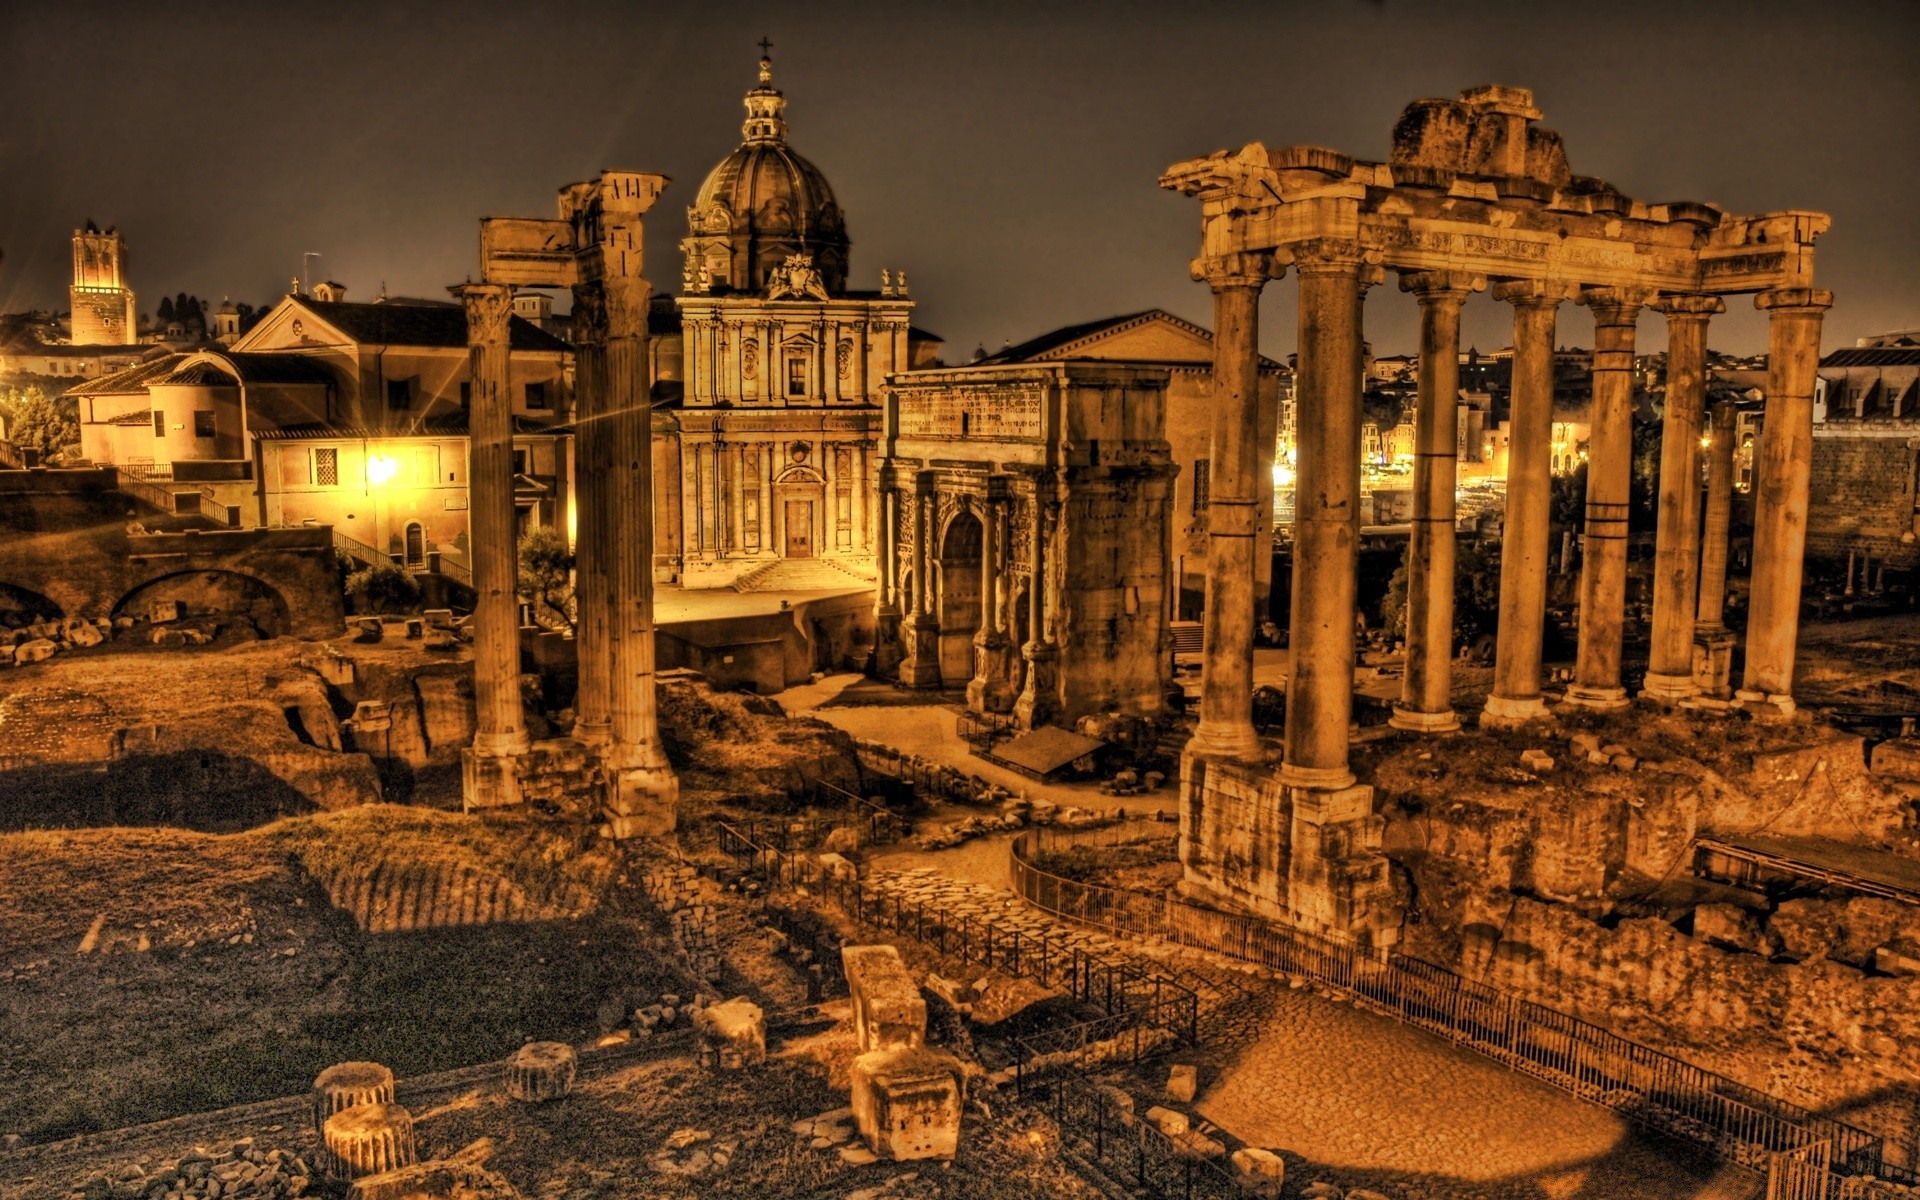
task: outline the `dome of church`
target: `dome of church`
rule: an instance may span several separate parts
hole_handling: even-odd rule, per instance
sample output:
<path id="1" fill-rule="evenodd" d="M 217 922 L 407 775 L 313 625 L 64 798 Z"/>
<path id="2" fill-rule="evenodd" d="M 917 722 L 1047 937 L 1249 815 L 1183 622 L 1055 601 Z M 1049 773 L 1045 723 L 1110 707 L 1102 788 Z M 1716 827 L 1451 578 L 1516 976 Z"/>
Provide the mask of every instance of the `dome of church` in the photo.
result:
<path id="1" fill-rule="evenodd" d="M 685 257 L 686 289 L 689 293 L 764 292 L 793 255 L 807 255 L 829 294 L 843 293 L 850 245 L 839 207 L 822 171 L 787 145 L 783 94 L 771 86 L 771 61 L 761 59 L 759 86 L 747 93 L 743 143 L 711 170 L 688 211 L 689 231 L 681 246 Z"/>

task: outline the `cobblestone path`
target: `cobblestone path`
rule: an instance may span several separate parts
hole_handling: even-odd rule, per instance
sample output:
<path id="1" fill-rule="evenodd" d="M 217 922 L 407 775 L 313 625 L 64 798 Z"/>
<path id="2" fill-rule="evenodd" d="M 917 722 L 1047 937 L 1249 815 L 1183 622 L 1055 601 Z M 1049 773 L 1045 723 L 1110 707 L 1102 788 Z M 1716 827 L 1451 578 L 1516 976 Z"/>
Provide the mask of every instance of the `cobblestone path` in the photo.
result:
<path id="1" fill-rule="evenodd" d="M 1289 1191 L 1318 1179 L 1377 1190 L 1396 1200 L 1743 1200 L 1756 1194 L 1752 1175 L 1720 1168 L 1704 1155 L 1641 1134 L 1618 1116 L 1430 1035 L 1307 986 L 1250 972 L 1243 963 L 1187 949 L 1113 938 L 1032 909 L 1006 888 L 946 877 L 933 867 L 902 871 L 874 870 L 867 882 L 881 892 L 1037 935 L 1060 933 L 1101 954 L 1150 963 L 1199 993 L 1201 1048 L 1182 1060 L 1200 1062 L 1202 1087 L 1190 1109 L 1246 1144 L 1274 1149 L 1288 1158 Z"/>

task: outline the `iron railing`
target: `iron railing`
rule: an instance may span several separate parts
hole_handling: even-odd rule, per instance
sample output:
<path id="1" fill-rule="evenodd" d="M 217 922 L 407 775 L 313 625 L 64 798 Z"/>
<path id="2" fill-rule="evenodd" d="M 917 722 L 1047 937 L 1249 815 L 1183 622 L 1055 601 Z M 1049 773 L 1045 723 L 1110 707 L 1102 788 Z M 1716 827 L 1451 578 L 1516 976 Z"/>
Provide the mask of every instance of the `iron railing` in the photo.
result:
<path id="1" fill-rule="evenodd" d="M 1872 1176 L 1882 1168 L 1883 1142 L 1872 1134 L 1759 1091 L 1564 1013 L 1517 997 L 1404 954 L 1384 960 L 1359 949 L 1255 917 L 1217 911 L 1172 898 L 1077 882 L 1042 870 L 1032 860 L 1039 849 L 1087 843 L 1087 836 L 1049 830 L 1027 830 L 1012 845 L 1011 876 L 1014 888 L 1027 902 L 1051 914 L 1126 935 L 1156 938 L 1249 961 L 1276 972 L 1302 976 L 1368 1002 L 1371 1006 L 1661 1132 L 1706 1146 L 1730 1161 L 1769 1171 L 1775 1155 L 1822 1143 L 1830 1146 L 1834 1173 Z"/>
<path id="2" fill-rule="evenodd" d="M 1136 1117 L 1118 1096 L 1079 1073 L 1066 1071 L 1030 1085 L 1024 1098 L 1046 1110 L 1063 1130 L 1073 1134 L 1105 1171 L 1167 1200 L 1241 1200 L 1259 1194 L 1242 1182 L 1234 1171 L 1164 1133 L 1151 1122 Z"/>

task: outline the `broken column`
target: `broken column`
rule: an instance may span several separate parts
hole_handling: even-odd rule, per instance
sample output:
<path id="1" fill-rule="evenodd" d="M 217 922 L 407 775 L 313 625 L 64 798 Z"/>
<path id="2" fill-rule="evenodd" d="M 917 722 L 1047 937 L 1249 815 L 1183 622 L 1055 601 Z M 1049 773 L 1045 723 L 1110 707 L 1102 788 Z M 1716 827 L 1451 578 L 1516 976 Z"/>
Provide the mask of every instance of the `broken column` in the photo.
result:
<path id="1" fill-rule="evenodd" d="M 416 1159 L 416 1144 L 412 1116 L 405 1107 L 390 1103 L 373 1103 L 345 1109 L 330 1117 L 323 1126 L 323 1135 L 326 1148 L 333 1161 L 335 1178 L 347 1181 L 413 1165 Z"/>
<path id="2" fill-rule="evenodd" d="M 900 681 L 910 688 L 938 688 L 941 684 L 939 653 L 940 633 L 938 619 L 933 610 L 933 569 L 937 557 L 933 549 L 935 516 L 935 474 L 925 470 L 915 473 L 913 497 L 913 562 L 908 613 L 902 625 L 906 653 L 900 665 Z"/>
<path id="3" fill-rule="evenodd" d="M 849 988 L 858 1052 L 851 1074 L 851 1102 L 857 1126 L 873 1152 L 899 1161 L 952 1157 L 957 1147 L 965 1077 L 957 1058 L 924 1046 L 927 1017 L 926 1002 L 895 946 L 884 944 L 842 947 L 842 964 Z"/>
<path id="4" fill-rule="evenodd" d="M 1202 689 L 1198 726 L 1188 750 L 1196 755 L 1250 761 L 1260 756 L 1260 742 L 1252 722 L 1252 652 L 1256 555 L 1266 551 L 1257 545 L 1259 480 L 1263 459 L 1270 471 L 1272 448 L 1258 445 L 1259 389 L 1258 300 L 1271 271 L 1267 256 L 1233 255 L 1196 261 L 1194 275 L 1207 281 L 1213 292 L 1215 313 L 1212 418 L 1209 460 Z"/>
<path id="5" fill-rule="evenodd" d="M 611 540 L 608 604 L 610 613 L 609 738 L 604 755 L 606 825 L 612 836 L 659 835 L 675 828 L 678 785 L 659 734 L 655 668 L 652 489 L 651 390 L 647 340 L 651 287 L 642 272 L 642 217 L 665 184 L 662 177 L 630 173 L 603 176 L 599 197 L 597 250 L 606 308 L 604 423 L 607 463 L 603 490 L 609 527 L 620 532 Z"/>
<path id="6" fill-rule="evenodd" d="M 1541 692 L 1551 494 L 1553 359 L 1556 309 L 1564 297 L 1539 282 L 1523 281 L 1495 285 L 1493 297 L 1514 305 L 1514 342 L 1509 460 L 1499 586 L 1499 610 L 1494 679 L 1481 724 L 1506 728 L 1547 715 Z"/>
<path id="7" fill-rule="evenodd" d="M 1734 403 L 1724 400 L 1713 405 L 1707 447 L 1707 477 L 1692 661 L 1693 686 L 1699 695 L 1725 701 L 1731 697 L 1731 661 L 1736 638 L 1724 623 L 1737 413 Z"/>
<path id="8" fill-rule="evenodd" d="M 1407 561 L 1407 616 L 1405 668 L 1401 700 L 1395 707 L 1389 723 L 1400 729 L 1438 733 L 1460 728 L 1451 704 L 1451 677 L 1455 560 L 1455 500 L 1457 465 L 1458 352 L 1460 313 L 1469 293 L 1485 282 L 1459 273 L 1428 272 L 1401 276 L 1401 288 L 1416 295 L 1420 306 L 1421 335 L 1415 432 L 1414 507 Z"/>
<path id="9" fill-rule="evenodd" d="M 572 1046 L 557 1042 L 531 1042 L 520 1047 L 507 1059 L 505 1080 L 506 1092 L 515 1099 L 530 1103 L 538 1103 L 565 1097 L 571 1092 L 577 1072 L 577 1055 Z"/>
<path id="10" fill-rule="evenodd" d="M 1705 391 L 1707 328 L 1710 315 L 1724 311 L 1724 302 L 1714 296 L 1686 295 L 1665 297 L 1653 305 L 1667 316 L 1669 336 L 1662 438 L 1650 656 L 1643 695 L 1665 704 L 1688 700 L 1694 692 L 1693 663 L 1697 568 L 1699 563 L 1700 447 Z"/>
<path id="11" fill-rule="evenodd" d="M 394 1102 L 394 1077 L 390 1069 L 379 1063 L 356 1061 L 336 1064 L 325 1069 L 317 1076 L 311 1090 L 315 1131 L 323 1134 L 326 1121 L 340 1111 L 365 1104 L 390 1103 Z"/>
<path id="12" fill-rule="evenodd" d="M 1744 677 L 1737 698 L 1744 706 L 1789 714 L 1795 709 L 1791 691 L 1796 646 L 1808 509 L 1812 439 L 1812 405 L 1823 313 L 1833 303 L 1831 290 L 1782 287 L 1756 296 L 1756 306 L 1769 313 L 1770 324 L 1767 398 L 1755 472 L 1755 525 Z"/>
<path id="13" fill-rule="evenodd" d="M 517 768 L 530 746 L 521 701 L 517 575 L 513 489 L 509 348 L 512 289 L 503 284 L 479 283 L 453 289 L 464 300 L 470 340 L 469 513 L 471 556 L 475 593 L 473 658 L 476 725 L 472 744 L 462 752 L 463 805 L 468 810 L 518 804 L 522 800 Z"/>
<path id="14" fill-rule="evenodd" d="M 1574 680 L 1566 691 L 1566 702 L 1593 709 L 1612 710 L 1629 704 L 1621 673 L 1626 593 L 1628 523 L 1632 469 L 1632 431 L 1634 340 L 1638 313 L 1651 296 L 1640 288 L 1599 288 L 1582 291 L 1577 302 L 1592 309 L 1595 325 L 1591 420 L 1578 622 L 1578 646 Z"/>

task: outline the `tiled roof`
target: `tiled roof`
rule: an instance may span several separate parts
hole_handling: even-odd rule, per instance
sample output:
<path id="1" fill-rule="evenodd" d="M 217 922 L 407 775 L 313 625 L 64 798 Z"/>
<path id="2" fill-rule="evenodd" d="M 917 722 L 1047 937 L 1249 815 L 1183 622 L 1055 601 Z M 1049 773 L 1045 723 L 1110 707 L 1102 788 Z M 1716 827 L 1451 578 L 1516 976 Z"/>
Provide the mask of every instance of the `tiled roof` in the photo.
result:
<path id="1" fill-rule="evenodd" d="M 308 422 L 254 431 L 257 437 L 269 440 L 345 440 L 417 437 L 424 438 L 467 437 L 468 421 L 465 412 L 443 417 L 436 417 L 388 428 L 320 422 Z M 564 432 L 561 426 L 514 416 L 514 434 L 526 436 Z"/>
<path id="2" fill-rule="evenodd" d="M 152 420 L 151 411 L 143 409 L 120 414 L 100 423 L 118 426 L 127 426 L 146 425 Z"/>
<path id="3" fill-rule="evenodd" d="M 143 393 L 153 383 L 158 382 L 189 356 L 183 353 L 169 353 L 69 389 L 68 396 L 121 395 Z"/>
<path id="4" fill-rule="evenodd" d="M 1166 321 L 1186 329 L 1210 342 L 1212 338 L 1211 331 L 1160 309 L 1149 309 L 1063 327 L 1001 350 L 969 365 L 1004 365 L 1029 362 L 1045 357 L 1069 357 L 1052 353 L 1092 339 L 1098 335 L 1117 331 L 1126 326 L 1154 319 Z M 1277 368 L 1281 364 L 1263 355 L 1260 362 L 1264 368 Z"/>
<path id="5" fill-rule="evenodd" d="M 389 303 L 323 302 L 303 295 L 294 301 L 360 343 L 385 346 L 466 347 L 469 340 L 465 310 L 458 306 L 431 306 Z M 509 321 L 510 347 L 515 350 L 532 351 L 568 351 L 568 343 L 517 316 Z"/>
<path id="6" fill-rule="evenodd" d="M 1840 349 L 1829 353 L 1820 362 L 1820 367 L 1863 367 L 1920 365 L 1920 346 L 1878 346 Z"/>

